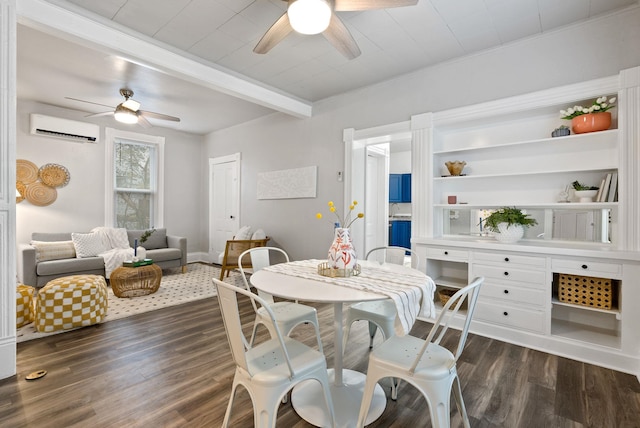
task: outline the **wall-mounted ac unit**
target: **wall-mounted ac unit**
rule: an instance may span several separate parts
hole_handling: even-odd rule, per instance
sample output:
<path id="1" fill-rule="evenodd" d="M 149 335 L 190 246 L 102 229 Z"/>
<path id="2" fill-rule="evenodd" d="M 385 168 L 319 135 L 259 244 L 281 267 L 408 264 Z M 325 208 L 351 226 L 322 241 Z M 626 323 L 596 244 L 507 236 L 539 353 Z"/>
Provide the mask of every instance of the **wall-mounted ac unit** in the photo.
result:
<path id="1" fill-rule="evenodd" d="M 46 136 L 79 142 L 89 142 L 96 143 L 99 137 L 100 129 L 98 125 L 82 122 L 48 116 L 37 114 L 30 114 L 30 133 L 34 135 L 39 135 Z"/>

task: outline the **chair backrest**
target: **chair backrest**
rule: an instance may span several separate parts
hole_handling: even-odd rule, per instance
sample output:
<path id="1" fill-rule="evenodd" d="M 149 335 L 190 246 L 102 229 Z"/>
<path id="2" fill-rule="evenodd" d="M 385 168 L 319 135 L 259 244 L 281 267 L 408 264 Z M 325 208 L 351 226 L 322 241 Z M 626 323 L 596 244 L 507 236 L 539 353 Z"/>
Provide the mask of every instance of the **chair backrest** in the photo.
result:
<path id="1" fill-rule="evenodd" d="M 414 372 L 419 362 L 429 345 L 434 344 L 439 345 L 449 327 L 451 321 L 463 305 L 466 300 L 467 302 L 466 316 L 454 355 L 456 362 L 463 351 L 467 337 L 469 328 L 475 309 L 481 285 L 484 281 L 484 277 L 477 277 L 469 284 L 452 295 L 443 307 L 426 339 L 425 344 L 411 367 L 410 372 Z"/>
<path id="2" fill-rule="evenodd" d="M 284 344 L 283 336 L 275 321 L 275 315 L 265 302 L 258 296 L 251 292 L 241 288 L 218 280 L 213 278 L 213 282 L 216 287 L 219 304 L 233 359 L 236 364 L 252 376 L 256 373 L 250 373 L 246 357 L 246 351 L 251 348 L 243 332 L 239 309 L 238 305 L 237 294 L 241 294 L 247 296 L 252 302 L 255 309 L 256 303 L 264 307 L 271 319 L 274 329 L 277 334 L 277 338 L 271 338 L 278 340 L 289 369 L 290 375 L 293 377 L 294 373 L 287 350 Z"/>
<path id="3" fill-rule="evenodd" d="M 380 262 L 389 263 L 400 265 L 404 265 L 406 253 L 412 256 L 412 251 L 409 249 L 403 247 L 393 246 L 385 246 L 383 247 L 377 247 L 369 251 L 366 255 L 365 259 L 370 260 L 376 260 Z M 419 261 L 416 257 L 415 262 L 412 257 L 412 263 L 415 263 L 414 269 L 419 269 Z"/>
<path id="4" fill-rule="evenodd" d="M 272 256 L 282 257 L 287 262 L 289 262 L 289 257 L 285 251 L 276 247 L 258 247 L 254 248 L 251 248 L 243 252 L 238 258 L 238 264 L 245 286 L 248 291 L 251 291 L 249 282 L 245 271 L 246 265 L 246 260 L 250 260 L 253 272 L 256 272 L 266 267 L 271 265 Z M 258 290 L 258 296 L 269 304 L 273 304 L 274 302 L 273 296 L 267 293 Z M 254 309 L 257 310 L 257 309 L 254 304 Z"/>

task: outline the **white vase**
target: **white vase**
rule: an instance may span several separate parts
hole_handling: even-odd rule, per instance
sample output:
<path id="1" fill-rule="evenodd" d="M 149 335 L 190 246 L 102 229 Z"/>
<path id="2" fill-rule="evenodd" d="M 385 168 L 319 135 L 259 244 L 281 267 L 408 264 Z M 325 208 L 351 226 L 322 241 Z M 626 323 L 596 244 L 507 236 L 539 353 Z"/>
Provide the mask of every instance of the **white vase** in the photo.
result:
<path id="1" fill-rule="evenodd" d="M 337 269 L 354 269 L 357 263 L 357 255 L 350 236 L 350 230 L 347 228 L 335 228 L 334 233 L 334 239 L 328 251 L 328 262 L 330 268 Z"/>
<path id="2" fill-rule="evenodd" d="M 506 221 L 498 224 L 499 233 L 496 233 L 495 236 L 496 240 L 503 243 L 512 243 L 516 242 L 522 238 L 524 234 L 524 229 L 522 225 L 518 224 L 509 225 Z"/>
<path id="3" fill-rule="evenodd" d="M 140 246 L 139 245 L 136 249 L 136 253 L 135 258 L 136 256 L 138 260 L 142 260 L 146 259 L 146 250 L 144 247 Z"/>

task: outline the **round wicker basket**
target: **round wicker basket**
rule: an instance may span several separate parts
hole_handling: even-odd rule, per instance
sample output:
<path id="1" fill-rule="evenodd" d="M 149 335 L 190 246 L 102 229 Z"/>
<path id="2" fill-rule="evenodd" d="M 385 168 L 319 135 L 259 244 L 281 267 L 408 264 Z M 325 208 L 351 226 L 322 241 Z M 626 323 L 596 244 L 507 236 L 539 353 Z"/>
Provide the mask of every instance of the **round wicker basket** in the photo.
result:
<path id="1" fill-rule="evenodd" d="M 45 206 L 49 205 L 54 202 L 57 198 L 57 192 L 55 188 L 46 185 L 40 182 L 35 182 L 27 185 L 24 193 L 24 197 L 32 204 L 38 206 Z"/>
<path id="2" fill-rule="evenodd" d="M 21 159 L 16 159 L 16 180 L 21 182 L 27 184 L 35 182 L 38 178 L 38 167 L 33 163 L 27 160 Z"/>
<path id="3" fill-rule="evenodd" d="M 69 183 L 70 179 L 70 175 L 68 171 L 64 166 L 57 164 L 50 163 L 42 166 L 39 170 L 39 176 L 41 181 L 45 184 L 51 187 L 61 187 L 65 186 Z"/>

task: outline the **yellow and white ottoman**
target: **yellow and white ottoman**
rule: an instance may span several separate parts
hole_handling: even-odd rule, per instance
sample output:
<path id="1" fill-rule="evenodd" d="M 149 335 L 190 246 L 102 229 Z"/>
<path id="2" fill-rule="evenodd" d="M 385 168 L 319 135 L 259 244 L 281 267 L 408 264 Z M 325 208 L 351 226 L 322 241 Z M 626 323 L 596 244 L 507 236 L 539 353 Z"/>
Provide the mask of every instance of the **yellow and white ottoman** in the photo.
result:
<path id="1" fill-rule="evenodd" d="M 108 296 L 105 278 L 98 275 L 74 275 L 51 280 L 37 293 L 34 326 L 38 332 L 50 332 L 91 325 L 101 322 L 107 313 L 108 305 Z"/>
<path id="2" fill-rule="evenodd" d="M 33 317 L 34 317 L 32 305 L 35 292 L 35 288 L 34 287 L 18 283 L 16 291 L 16 329 L 33 322 Z"/>

